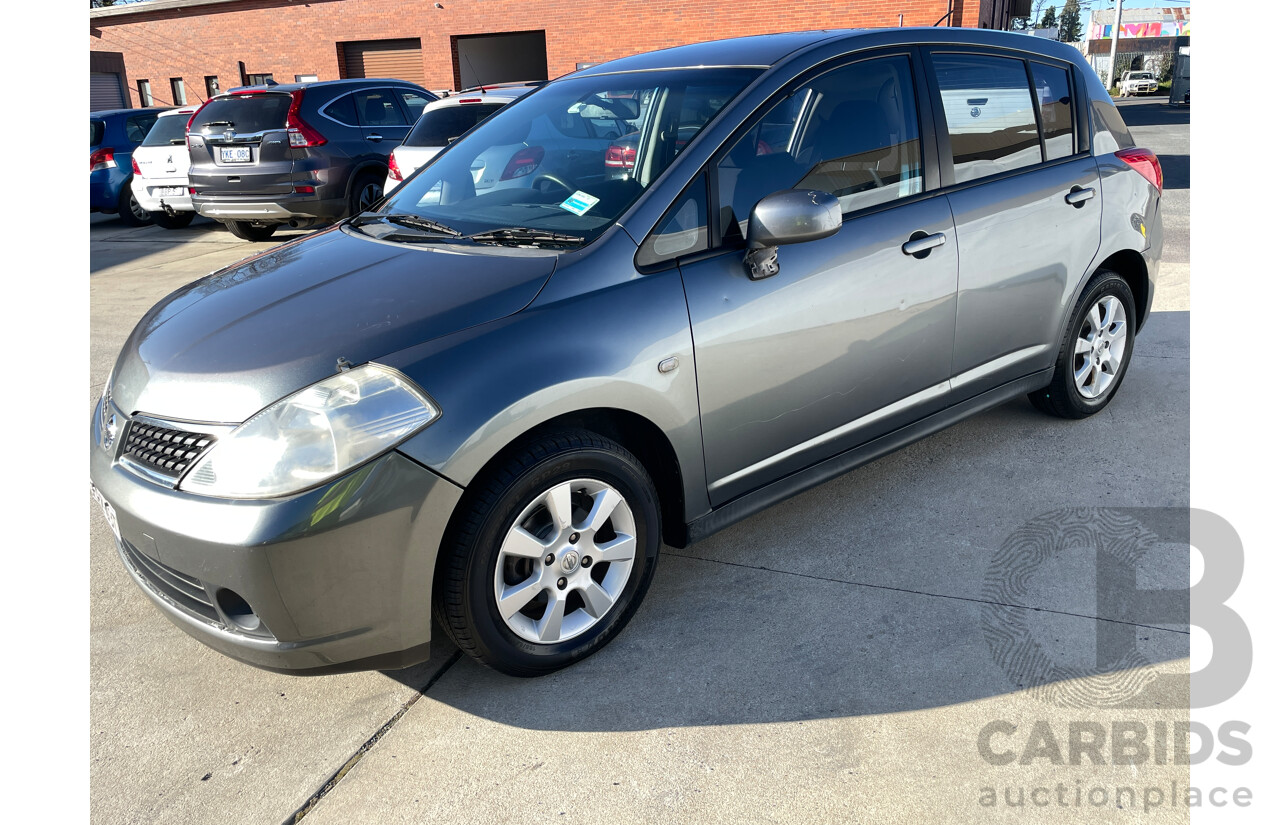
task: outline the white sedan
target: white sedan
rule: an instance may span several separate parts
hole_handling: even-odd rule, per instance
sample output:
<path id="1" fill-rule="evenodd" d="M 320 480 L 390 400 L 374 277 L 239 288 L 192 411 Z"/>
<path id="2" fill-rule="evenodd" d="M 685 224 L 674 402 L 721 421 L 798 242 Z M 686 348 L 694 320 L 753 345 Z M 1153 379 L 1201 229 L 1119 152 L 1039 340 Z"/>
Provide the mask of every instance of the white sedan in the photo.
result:
<path id="1" fill-rule="evenodd" d="M 132 152 L 133 176 L 131 185 L 135 200 L 150 214 L 154 223 L 166 229 L 177 229 L 188 226 L 196 215 L 189 192 L 188 172 L 190 163 L 186 142 L 187 123 L 197 107 L 183 107 L 162 112 L 142 143 Z"/>

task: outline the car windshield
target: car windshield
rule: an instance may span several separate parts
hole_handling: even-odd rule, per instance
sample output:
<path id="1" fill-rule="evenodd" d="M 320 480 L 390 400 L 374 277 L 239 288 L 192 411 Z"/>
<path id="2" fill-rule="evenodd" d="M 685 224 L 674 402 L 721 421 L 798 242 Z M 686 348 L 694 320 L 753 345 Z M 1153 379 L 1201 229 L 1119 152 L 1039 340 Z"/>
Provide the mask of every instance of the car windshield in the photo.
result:
<path id="1" fill-rule="evenodd" d="M 186 127 L 189 115 L 179 114 L 169 116 L 159 117 L 147 134 L 141 145 L 146 146 L 176 145 L 185 143 Z"/>
<path id="2" fill-rule="evenodd" d="M 1131 79 L 1142 80 L 1151 80 L 1153 76 L 1151 72 L 1136 72 L 1131 75 Z"/>
<path id="3" fill-rule="evenodd" d="M 760 73 L 756 68 L 707 68 L 628 73 L 570 78 L 551 83 L 503 108 L 445 150 L 429 165 L 395 191 L 377 213 L 366 214 L 359 222 L 362 231 L 390 239 L 421 240 L 423 236 L 439 242 L 506 243 L 555 247 L 587 243 L 604 232 L 667 167 L 699 130 Z M 426 219 L 453 231 L 449 232 L 412 228 L 404 216 Z M 379 214 L 389 216 L 382 231 L 376 225 Z"/>

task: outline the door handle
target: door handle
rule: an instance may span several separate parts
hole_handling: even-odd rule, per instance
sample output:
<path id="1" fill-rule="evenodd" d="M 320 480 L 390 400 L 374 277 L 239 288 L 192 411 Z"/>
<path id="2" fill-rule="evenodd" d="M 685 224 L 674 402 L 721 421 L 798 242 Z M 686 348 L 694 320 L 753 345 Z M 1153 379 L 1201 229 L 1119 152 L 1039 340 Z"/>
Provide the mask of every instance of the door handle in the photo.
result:
<path id="1" fill-rule="evenodd" d="M 1096 191 L 1092 188 L 1082 188 L 1076 185 L 1065 197 L 1065 202 L 1078 208 L 1083 206 L 1085 202 L 1094 197 Z"/>
<path id="2" fill-rule="evenodd" d="M 384 138 L 379 134 L 369 134 L 371 135 L 366 136 L 366 140 L 373 142 L 381 142 Z"/>
<path id="3" fill-rule="evenodd" d="M 922 230 L 912 234 L 911 238 L 901 246 L 904 254 L 918 258 L 925 258 L 933 248 L 945 245 L 946 237 L 944 233 L 925 234 Z"/>

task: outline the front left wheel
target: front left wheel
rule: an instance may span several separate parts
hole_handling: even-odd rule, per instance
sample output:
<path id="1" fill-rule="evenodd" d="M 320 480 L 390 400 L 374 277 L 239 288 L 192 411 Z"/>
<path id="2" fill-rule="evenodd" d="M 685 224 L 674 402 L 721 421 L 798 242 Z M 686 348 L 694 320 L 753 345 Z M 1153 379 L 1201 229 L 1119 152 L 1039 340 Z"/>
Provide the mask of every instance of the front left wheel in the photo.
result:
<path id="1" fill-rule="evenodd" d="M 461 649 L 492 668 L 511 675 L 535 676 L 553 672 L 593 654 L 619 633 L 637 609 L 654 575 L 660 543 L 660 514 L 657 496 L 647 471 L 636 457 L 615 442 L 586 431 L 574 430 L 548 435 L 524 447 L 470 491 L 444 545 L 436 582 L 434 604 L 437 619 Z"/>

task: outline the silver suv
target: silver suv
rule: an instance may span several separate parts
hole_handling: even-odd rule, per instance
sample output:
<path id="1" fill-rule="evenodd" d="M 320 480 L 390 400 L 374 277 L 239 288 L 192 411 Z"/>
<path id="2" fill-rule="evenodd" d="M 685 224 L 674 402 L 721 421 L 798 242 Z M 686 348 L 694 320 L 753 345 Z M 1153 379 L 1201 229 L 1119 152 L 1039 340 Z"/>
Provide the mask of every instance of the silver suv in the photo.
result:
<path id="1" fill-rule="evenodd" d="M 126 569 L 167 617 L 213 648 L 260 667 L 293 671 L 399 667 L 426 657 L 433 618 L 464 651 L 507 674 L 538 675 L 569 665 L 606 645 L 632 617 L 652 579 L 661 544 L 679 547 L 978 412 L 1022 397 L 1052 416 L 1087 420 L 1117 394 L 1151 304 L 1162 242 L 1160 162 L 1134 143 L 1105 89 L 1075 49 L 1036 38 L 959 28 L 764 35 L 669 49 L 584 69 L 523 96 L 450 145 L 374 210 L 216 273 L 169 296 L 143 318 L 121 352 L 91 423 L 91 476 Z M 626 164 L 607 166 L 597 127 L 620 111 L 628 113 Z M 505 186 L 480 189 L 473 171 L 501 153 Z M 556 167 L 538 135 L 557 134 Z"/>

